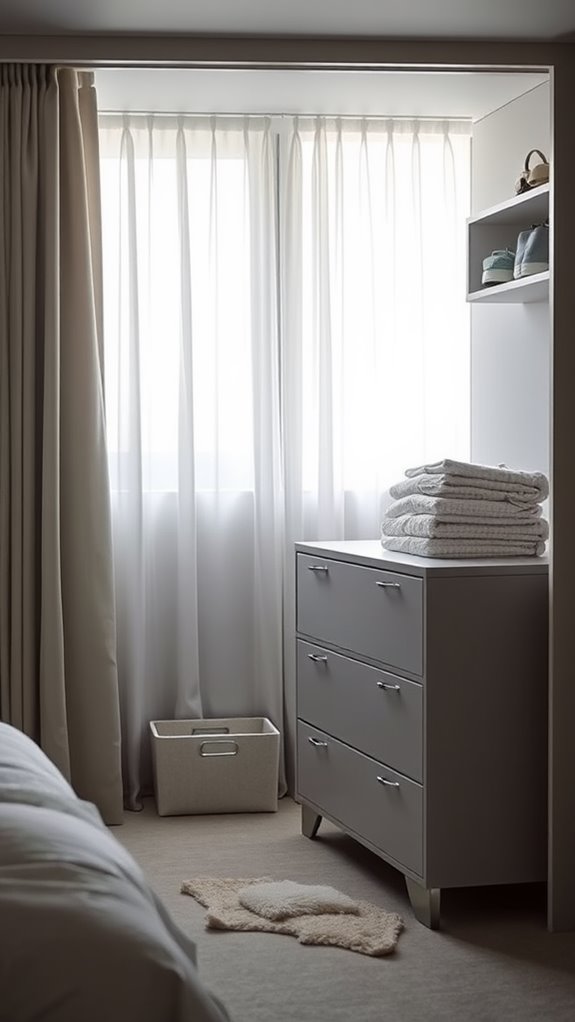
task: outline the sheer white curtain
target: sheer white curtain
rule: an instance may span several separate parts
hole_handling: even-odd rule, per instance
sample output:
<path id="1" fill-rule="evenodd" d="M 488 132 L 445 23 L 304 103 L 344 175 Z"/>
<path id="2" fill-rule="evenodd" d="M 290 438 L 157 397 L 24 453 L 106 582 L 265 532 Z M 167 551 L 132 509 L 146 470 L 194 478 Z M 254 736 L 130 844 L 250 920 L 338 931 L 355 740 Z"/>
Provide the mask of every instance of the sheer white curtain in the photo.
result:
<path id="1" fill-rule="evenodd" d="M 467 453 L 469 429 L 469 330 L 465 291 L 464 225 L 469 203 L 469 137 L 467 125 L 430 122 L 297 119 L 288 134 L 283 196 L 283 354 L 285 379 L 286 435 L 292 442 L 298 422 L 303 436 L 286 447 L 290 494 L 308 507 L 297 531 L 340 536 L 347 527 L 371 535 L 379 522 L 381 494 L 415 458 L 423 461 L 450 452 Z"/>
<path id="2" fill-rule="evenodd" d="M 156 716 L 268 714 L 292 742 L 294 631 L 293 546 L 294 540 L 378 537 L 384 491 L 409 465 L 430 458 L 468 455 L 469 333 L 464 294 L 464 226 L 469 194 L 469 133 L 466 124 L 368 120 L 133 117 L 101 116 L 102 189 L 104 218 L 108 435 L 112 478 L 125 764 L 131 802 L 149 779 L 147 722 Z"/>
<path id="3" fill-rule="evenodd" d="M 148 721 L 157 717 L 188 716 L 268 715 L 282 731 L 281 506 L 275 185 L 275 142 L 268 120 L 234 121 L 104 116 L 100 121 L 105 259 L 105 318 L 108 431 L 113 508 L 125 778 L 132 806 L 150 779 Z"/>

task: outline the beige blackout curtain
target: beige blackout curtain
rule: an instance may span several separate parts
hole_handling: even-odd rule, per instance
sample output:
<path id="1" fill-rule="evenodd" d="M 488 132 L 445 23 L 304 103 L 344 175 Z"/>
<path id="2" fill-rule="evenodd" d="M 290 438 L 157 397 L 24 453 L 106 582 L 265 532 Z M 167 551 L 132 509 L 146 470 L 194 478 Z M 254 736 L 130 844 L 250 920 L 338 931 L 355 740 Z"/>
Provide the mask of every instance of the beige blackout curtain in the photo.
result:
<path id="1" fill-rule="evenodd" d="M 95 802 L 108 823 L 122 822 L 122 798 L 113 575 L 103 396 L 101 263 L 98 142 L 96 100 L 91 75 L 44 66 L 0 65 L 0 718 L 31 734 L 71 781 L 80 796 Z"/>

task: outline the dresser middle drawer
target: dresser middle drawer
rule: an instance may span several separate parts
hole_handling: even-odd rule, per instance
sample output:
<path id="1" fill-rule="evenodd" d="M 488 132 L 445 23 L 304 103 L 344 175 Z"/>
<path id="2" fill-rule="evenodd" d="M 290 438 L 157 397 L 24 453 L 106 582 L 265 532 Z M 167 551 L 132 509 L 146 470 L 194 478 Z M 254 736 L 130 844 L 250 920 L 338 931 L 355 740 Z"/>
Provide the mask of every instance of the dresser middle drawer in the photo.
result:
<path id="1" fill-rule="evenodd" d="M 422 781 L 423 760 L 422 720 L 423 716 L 423 690 L 421 685 L 367 665 L 302 640 L 297 640 L 297 685 L 298 717 L 417 781 Z"/>

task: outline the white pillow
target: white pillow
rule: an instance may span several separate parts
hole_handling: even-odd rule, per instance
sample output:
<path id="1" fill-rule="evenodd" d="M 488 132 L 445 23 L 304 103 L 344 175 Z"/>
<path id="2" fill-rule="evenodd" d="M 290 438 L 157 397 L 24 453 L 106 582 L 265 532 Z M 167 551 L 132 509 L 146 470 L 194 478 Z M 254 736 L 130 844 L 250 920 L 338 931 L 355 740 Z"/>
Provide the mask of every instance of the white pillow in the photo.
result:
<path id="1" fill-rule="evenodd" d="M 239 890 L 238 897 L 241 905 L 259 916 L 277 921 L 300 915 L 313 914 L 346 913 L 359 914 L 359 905 L 347 896 L 330 886 L 322 885 L 304 885 L 288 880 L 283 881 L 256 883 Z"/>

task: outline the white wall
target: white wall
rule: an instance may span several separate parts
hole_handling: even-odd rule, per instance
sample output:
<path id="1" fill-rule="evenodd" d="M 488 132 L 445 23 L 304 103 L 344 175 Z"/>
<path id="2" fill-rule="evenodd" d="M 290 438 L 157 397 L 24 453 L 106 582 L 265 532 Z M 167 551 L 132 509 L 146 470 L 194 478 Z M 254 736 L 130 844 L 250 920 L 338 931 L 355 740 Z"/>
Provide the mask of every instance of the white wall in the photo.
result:
<path id="1" fill-rule="evenodd" d="M 531 73 L 513 74 L 496 73 L 414 72 L 301 70 L 176 68 L 104 68 L 95 72 L 99 108 L 103 111 L 153 111 L 213 113 L 299 113 L 447 118 L 469 118 L 476 120 L 513 99 L 544 80 L 546 76 Z"/>
<path id="2" fill-rule="evenodd" d="M 505 463 L 511 467 L 549 472 L 549 413 L 550 320 L 548 303 L 526 305 L 491 305 L 473 306 L 471 310 L 471 457 L 473 461 L 491 464 Z M 547 82 L 489 115 L 474 125 L 472 149 L 472 210 L 474 214 L 514 196 L 514 184 L 529 149 L 538 147 L 548 156 L 550 143 L 550 91 Z"/>
<path id="3" fill-rule="evenodd" d="M 549 84 L 545 83 L 520 96 L 476 122 L 473 127 L 472 199 L 472 213 L 475 214 L 514 195 L 514 184 L 524 163 L 524 159 L 529 149 L 540 148 L 549 158 L 550 144 L 550 93 Z"/>

